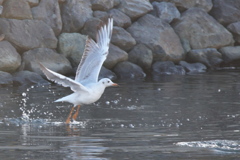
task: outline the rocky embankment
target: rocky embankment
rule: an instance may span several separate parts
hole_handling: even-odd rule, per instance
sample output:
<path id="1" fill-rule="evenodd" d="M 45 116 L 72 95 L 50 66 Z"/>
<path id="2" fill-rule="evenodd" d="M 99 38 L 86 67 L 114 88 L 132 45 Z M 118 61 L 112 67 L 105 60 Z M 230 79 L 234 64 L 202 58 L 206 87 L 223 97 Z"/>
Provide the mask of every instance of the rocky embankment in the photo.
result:
<path id="1" fill-rule="evenodd" d="M 240 0 L 180 0 L 131 0 L 0 0 L 0 84 L 14 84 L 19 85 L 31 83 L 48 83 L 40 76 L 43 76 L 38 66 L 38 62 L 57 72 L 67 75 L 73 75 L 80 60 L 84 49 L 85 42 L 87 35 L 95 39 L 97 28 L 110 14 L 114 20 L 114 28 L 110 48 L 110 52 L 99 77 L 122 78 L 130 79 L 135 78 L 141 79 L 148 75 L 177 74 L 183 75 L 194 72 L 203 72 L 207 69 L 222 66 L 231 66 L 240 67 Z"/>

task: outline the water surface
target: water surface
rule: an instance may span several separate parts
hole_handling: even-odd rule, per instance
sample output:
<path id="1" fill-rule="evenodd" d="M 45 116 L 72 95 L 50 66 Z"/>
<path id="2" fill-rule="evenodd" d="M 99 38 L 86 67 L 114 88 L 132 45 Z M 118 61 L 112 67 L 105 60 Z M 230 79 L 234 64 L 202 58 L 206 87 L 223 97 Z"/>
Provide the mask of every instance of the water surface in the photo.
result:
<path id="1" fill-rule="evenodd" d="M 111 88 L 107 88 L 102 98 L 94 104 L 82 107 L 77 122 L 67 125 L 64 122 L 72 106 L 66 103 L 53 103 L 54 100 L 71 93 L 70 89 L 61 87 L 54 84 L 45 86 L 5 87 L 0 87 L 0 159 L 8 160 L 23 159 L 36 159 L 41 160 L 46 159 L 57 160 L 62 159 L 67 160 L 84 159 L 104 160 L 112 159 L 116 160 L 131 159 L 148 159 L 157 160 L 161 159 L 172 160 L 206 160 L 219 159 L 221 160 L 240 159 L 240 144 L 239 140 L 240 130 L 240 71 L 236 70 L 225 70 L 193 75 L 179 76 L 164 76 L 156 77 L 152 80 L 143 82 L 139 81 L 119 81 L 120 87 Z"/>

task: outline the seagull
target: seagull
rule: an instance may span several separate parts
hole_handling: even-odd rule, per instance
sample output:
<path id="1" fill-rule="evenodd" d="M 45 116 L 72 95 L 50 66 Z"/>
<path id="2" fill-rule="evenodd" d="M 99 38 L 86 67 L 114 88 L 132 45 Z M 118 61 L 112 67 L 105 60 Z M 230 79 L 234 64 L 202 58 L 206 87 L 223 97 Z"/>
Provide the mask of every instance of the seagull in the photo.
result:
<path id="1" fill-rule="evenodd" d="M 74 92 L 71 94 L 56 100 L 55 102 L 67 102 L 73 104 L 73 106 L 66 120 L 66 123 L 69 124 L 72 120 L 76 120 L 79 112 L 80 106 L 93 103 L 99 100 L 104 91 L 106 87 L 114 86 L 118 86 L 118 84 L 113 82 L 108 78 L 104 78 L 98 81 L 98 77 L 103 63 L 106 59 L 109 52 L 109 46 L 112 34 L 113 26 L 113 19 L 108 17 L 108 22 L 102 25 L 98 31 L 96 37 L 96 42 L 92 39 L 88 37 L 86 41 L 85 49 L 80 62 L 77 69 L 75 78 L 74 80 L 65 76 L 55 72 L 45 67 L 43 64 L 39 63 L 40 68 L 49 80 L 50 80 L 65 87 L 69 87 Z M 76 112 L 73 114 L 75 107 L 77 107 Z"/>

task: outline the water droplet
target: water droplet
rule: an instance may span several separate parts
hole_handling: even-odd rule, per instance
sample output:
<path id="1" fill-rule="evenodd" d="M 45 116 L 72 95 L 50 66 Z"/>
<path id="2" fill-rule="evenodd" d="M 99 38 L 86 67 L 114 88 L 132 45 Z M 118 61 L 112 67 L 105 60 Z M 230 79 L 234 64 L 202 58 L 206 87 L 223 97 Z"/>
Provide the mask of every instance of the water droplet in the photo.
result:
<path id="1" fill-rule="evenodd" d="M 24 91 L 22 94 L 23 97 L 26 97 L 26 93 Z"/>
<path id="2" fill-rule="evenodd" d="M 108 105 L 111 103 L 108 101 L 104 102 Z"/>

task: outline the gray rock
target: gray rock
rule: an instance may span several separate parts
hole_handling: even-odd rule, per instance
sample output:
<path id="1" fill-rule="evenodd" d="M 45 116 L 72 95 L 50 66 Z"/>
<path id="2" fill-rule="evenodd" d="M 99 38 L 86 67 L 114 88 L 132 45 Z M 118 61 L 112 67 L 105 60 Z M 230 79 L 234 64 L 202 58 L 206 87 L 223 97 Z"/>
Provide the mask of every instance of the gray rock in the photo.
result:
<path id="1" fill-rule="evenodd" d="M 92 6 L 92 10 L 95 10 L 93 11 L 97 10 L 106 11 L 114 7 L 114 0 L 91 0 Z"/>
<path id="2" fill-rule="evenodd" d="M 192 8 L 187 10 L 187 11 L 183 13 L 180 19 L 177 23 L 173 25 L 175 31 L 179 36 L 181 38 L 182 42 L 186 43 L 190 45 L 188 48 L 194 49 L 213 48 L 218 48 L 229 45 L 232 45 L 234 42 L 232 34 L 227 30 L 212 17 L 207 14 L 204 10 L 197 8 Z M 190 51 L 186 48 L 185 47 L 186 51 Z"/>
<path id="3" fill-rule="evenodd" d="M 103 11 L 94 11 L 93 14 L 94 17 L 99 19 L 103 21 L 104 20 L 106 20 L 109 16 L 109 14 L 107 12 Z"/>
<path id="4" fill-rule="evenodd" d="M 27 1 L 25 0 L 8 0 L 3 3 L 3 8 L 2 17 L 12 19 L 32 19 L 32 15 L 30 7 Z"/>
<path id="5" fill-rule="evenodd" d="M 38 74 L 33 72 L 27 71 L 20 71 L 13 74 L 13 84 L 16 86 L 26 85 L 37 84 L 51 84 L 46 80 L 45 80 Z"/>
<path id="6" fill-rule="evenodd" d="M 152 75 L 185 75 L 186 73 L 186 72 L 182 66 L 175 65 L 172 61 L 158 61 L 154 63 L 152 67 L 153 71 Z"/>
<path id="7" fill-rule="evenodd" d="M 32 9 L 33 18 L 37 20 L 41 20 L 45 22 L 47 24 L 52 28 L 55 34 L 55 35 L 59 35 L 62 29 L 62 23 L 60 11 L 58 0 L 41 0 L 41 1 L 38 6 L 32 8 L 31 11 Z"/>
<path id="8" fill-rule="evenodd" d="M 103 64 L 106 68 L 111 69 L 118 63 L 124 61 L 126 61 L 128 58 L 128 54 L 124 51 L 122 50 L 118 47 L 112 44 L 110 44 L 109 51 L 109 53 L 106 60 L 105 60 L 104 64 Z"/>
<path id="9" fill-rule="evenodd" d="M 57 46 L 57 39 L 53 31 L 47 24 L 42 21 L 38 20 L 24 20 L 6 19 L 0 18 L 0 33 L 4 33 L 5 35 L 5 40 L 7 40 L 13 44 L 16 49 L 25 51 L 30 49 L 43 47 L 50 48 L 56 48 Z"/>
<path id="10" fill-rule="evenodd" d="M 87 36 L 79 34 L 80 33 L 63 33 L 59 36 L 58 47 L 58 52 L 62 54 L 67 58 L 68 58 L 71 63 L 73 67 L 73 68 L 77 68 L 78 64 L 79 64 L 83 54 L 85 47 Z"/>
<path id="11" fill-rule="evenodd" d="M 236 60 L 240 61 L 240 46 L 229 46 L 221 48 L 220 47 L 219 51 L 222 55 L 222 56 L 224 63 L 229 63 L 233 61 L 238 61 Z"/>
<path id="12" fill-rule="evenodd" d="M 227 28 L 233 35 L 235 41 L 239 43 L 240 43 L 240 20 L 239 22 L 231 23 L 231 24 L 227 26 Z"/>
<path id="13" fill-rule="evenodd" d="M 39 0 L 27 0 L 27 1 L 30 6 L 30 7 L 34 7 L 38 5 L 39 4 Z"/>
<path id="14" fill-rule="evenodd" d="M 130 26 L 131 24 L 131 19 L 125 14 L 117 9 L 112 9 L 108 12 L 113 18 L 114 22 L 114 26 L 123 27 L 121 28 L 126 28 Z"/>
<path id="15" fill-rule="evenodd" d="M 136 0 L 121 0 L 121 2 L 118 8 L 121 11 L 127 15 L 133 20 L 135 20 L 140 17 L 148 13 L 148 12 L 153 10 L 153 8 L 151 4 L 150 5 L 149 0 L 140 0 L 142 1 Z"/>
<path id="16" fill-rule="evenodd" d="M 135 40 L 131 35 L 131 34 L 127 32 L 127 31 L 122 28 L 114 26 L 113 29 L 112 37 L 111 39 L 111 43 L 117 46 L 125 51 L 129 51 L 135 44 L 136 46 L 136 42 Z"/>
<path id="17" fill-rule="evenodd" d="M 180 61 L 179 64 L 181 66 L 185 69 L 186 72 L 191 74 L 193 73 L 197 73 L 206 72 L 207 67 L 203 64 L 201 63 L 188 63 L 184 61 Z"/>
<path id="18" fill-rule="evenodd" d="M 46 48 L 40 48 L 36 49 L 30 50 L 24 53 L 23 54 L 22 58 L 24 63 L 25 63 L 25 70 L 29 70 L 30 71 L 35 72 L 41 75 L 44 75 L 40 69 L 39 67 L 39 63 L 41 63 L 48 68 L 52 70 L 61 74 L 71 74 L 73 73 L 71 65 L 69 61 L 62 55 L 55 52 L 54 50 Z"/>
<path id="19" fill-rule="evenodd" d="M 113 70 L 120 79 L 143 79 L 147 76 L 146 75 L 142 69 L 142 68 L 137 65 L 127 61 L 123 61 L 125 62 L 121 62 L 116 65 Z"/>
<path id="20" fill-rule="evenodd" d="M 240 1 L 238 0 L 213 0 L 213 7 L 210 13 L 217 21 L 224 25 L 229 25 L 227 24 L 233 23 L 239 21 L 240 21 Z"/>
<path id="21" fill-rule="evenodd" d="M 171 23 L 174 19 L 179 19 L 180 17 L 180 13 L 173 3 L 163 2 L 157 3 L 159 2 L 153 2 L 152 4 L 154 9 L 153 11 L 153 15 L 154 15 L 163 20 L 167 22 L 167 23 Z"/>
<path id="22" fill-rule="evenodd" d="M 103 78 L 108 78 L 112 80 L 116 80 L 117 78 L 116 74 L 110 70 L 105 68 L 103 65 L 100 71 L 99 78 L 99 80 Z"/>
<path id="23" fill-rule="evenodd" d="M 13 78 L 11 74 L 7 72 L 0 71 L 0 86 L 5 85 L 9 85 L 13 84 Z"/>
<path id="24" fill-rule="evenodd" d="M 93 17 L 93 18 L 88 19 L 85 24 L 81 32 L 82 34 L 90 36 L 92 39 L 96 40 L 96 36 L 98 29 L 98 28 L 102 23 L 103 25 L 103 21 L 98 18 Z"/>
<path id="25" fill-rule="evenodd" d="M 7 41 L 0 41 L 0 71 L 11 72 L 13 72 L 17 70 L 17 69 L 21 64 L 21 57 L 17 52 L 15 48 Z"/>
<path id="26" fill-rule="evenodd" d="M 82 28 L 87 20 L 92 17 L 92 13 L 91 4 L 89 0 L 69 0 L 65 1 L 64 5 L 62 5 L 61 12 L 63 25 L 62 32 L 79 32 Z"/>
<path id="27" fill-rule="evenodd" d="M 127 30 L 135 39 L 137 43 L 141 43 L 144 44 L 152 50 L 154 58 L 155 61 L 160 60 L 168 60 L 172 61 L 177 62 L 181 60 L 185 57 L 185 54 L 183 49 L 179 38 L 176 34 L 171 26 L 167 23 L 158 18 L 157 18 L 152 15 L 148 14 L 140 18 L 130 26 Z"/>
<path id="28" fill-rule="evenodd" d="M 152 64 L 153 59 L 153 55 L 151 50 L 146 46 L 143 44 L 139 44 L 135 46 L 128 54 L 128 59 L 129 61 L 138 65 L 141 67 L 146 70 L 150 69 Z"/>
<path id="29" fill-rule="evenodd" d="M 175 6 L 177 6 L 180 11 L 183 11 L 190 8 L 196 7 L 204 9 L 206 12 L 210 11 L 212 8 L 213 7 L 212 0 L 157 0 L 155 1 L 162 2 L 170 2 L 175 4 Z"/>
<path id="30" fill-rule="evenodd" d="M 193 63 L 198 62 L 202 63 L 208 67 L 213 67 L 218 65 L 223 62 L 221 53 L 220 53 L 214 48 L 208 48 L 204 49 L 199 49 L 191 50 L 187 55 L 187 61 L 191 62 Z"/>

